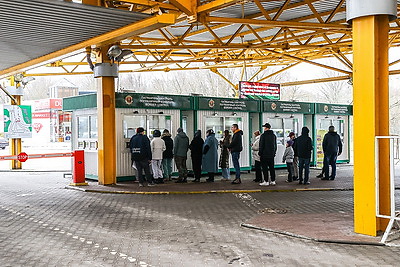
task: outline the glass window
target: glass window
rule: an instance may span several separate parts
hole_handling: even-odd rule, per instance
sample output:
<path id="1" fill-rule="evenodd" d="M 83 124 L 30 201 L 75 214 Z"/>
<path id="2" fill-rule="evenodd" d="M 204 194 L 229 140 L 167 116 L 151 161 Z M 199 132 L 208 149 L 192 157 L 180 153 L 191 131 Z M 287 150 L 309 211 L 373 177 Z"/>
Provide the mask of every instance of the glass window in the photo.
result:
<path id="1" fill-rule="evenodd" d="M 89 117 L 90 125 L 90 138 L 97 138 L 98 136 L 98 129 L 97 120 L 97 116 L 91 116 Z"/>
<path id="2" fill-rule="evenodd" d="M 234 124 L 238 124 L 239 129 L 243 129 L 242 118 L 240 117 L 225 117 L 225 130 L 227 130 L 231 131 L 231 126 Z M 231 134 L 233 134 L 232 132 Z"/>
<path id="3" fill-rule="evenodd" d="M 123 125 L 124 133 L 124 138 L 130 139 L 136 132 L 136 128 L 140 127 L 144 127 L 146 130 L 147 124 L 146 116 L 144 115 L 124 115 Z"/>
<path id="4" fill-rule="evenodd" d="M 86 116 L 81 116 L 83 117 L 78 117 L 78 138 L 89 138 L 89 130 L 88 117 Z"/>
<path id="5" fill-rule="evenodd" d="M 285 143 L 284 137 L 285 137 L 284 133 L 283 120 L 282 118 L 272 118 L 268 120 L 271 125 L 271 131 L 272 129 L 277 137 L 277 143 L 280 144 L 284 145 Z"/>
<path id="6" fill-rule="evenodd" d="M 168 129 L 171 133 L 172 127 L 171 115 L 150 115 L 146 118 L 148 118 L 148 129 L 147 127 L 148 134 L 151 137 L 153 135 L 153 131 L 156 130 L 156 129 L 161 131 L 161 133 L 164 129 Z"/>
<path id="7" fill-rule="evenodd" d="M 223 137 L 224 125 L 224 118 L 222 117 L 207 117 L 205 120 L 205 131 L 207 131 L 209 129 L 213 129 L 215 133 L 215 136 L 218 140 L 222 138 Z"/>
<path id="8" fill-rule="evenodd" d="M 319 129 L 328 131 L 330 125 L 331 127 L 332 123 L 332 120 L 327 118 L 328 119 L 321 119 L 320 121 L 320 125 Z"/>
<path id="9" fill-rule="evenodd" d="M 286 137 L 288 136 L 290 132 L 294 132 L 298 137 L 298 119 L 294 118 L 285 118 L 284 121 L 284 137 Z"/>

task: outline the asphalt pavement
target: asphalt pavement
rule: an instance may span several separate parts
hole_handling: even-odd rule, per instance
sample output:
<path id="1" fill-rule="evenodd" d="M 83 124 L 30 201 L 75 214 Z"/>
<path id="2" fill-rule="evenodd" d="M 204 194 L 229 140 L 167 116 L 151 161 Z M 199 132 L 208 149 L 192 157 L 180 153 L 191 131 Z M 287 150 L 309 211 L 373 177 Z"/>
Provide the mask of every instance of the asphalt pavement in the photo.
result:
<path id="1" fill-rule="evenodd" d="M 276 231 L 269 231 L 263 223 L 271 221 L 277 226 L 298 224 L 295 216 L 303 216 L 303 221 L 309 221 L 309 228 L 323 228 L 329 223 L 334 214 L 352 215 L 353 205 L 353 190 L 344 186 L 351 183 L 339 179 L 329 184 L 338 183 L 334 191 L 309 187 L 308 190 L 288 190 L 300 186 L 284 184 L 284 173 L 279 173 L 277 186 L 269 191 L 254 192 L 244 187 L 236 192 L 229 190 L 210 193 L 216 187 L 224 188 L 234 186 L 225 182 L 203 183 L 198 186 L 207 187 L 210 192 L 190 193 L 174 189 L 175 183 L 163 185 L 175 193 L 135 193 L 140 188 L 134 183 L 123 186 L 132 188 L 131 193 L 119 194 L 81 191 L 68 188 L 70 178 L 64 178 L 62 172 L 0 172 L 0 266 L 7 266 L 378 266 L 398 266 L 400 248 L 396 246 L 367 245 L 363 242 L 348 244 L 342 242 L 330 243 Z M 254 174 L 245 174 L 242 186 L 257 187 L 252 180 Z M 342 166 L 338 173 L 350 173 L 352 167 Z M 311 185 L 323 182 L 312 177 Z M 321 223 L 313 221 L 316 215 L 321 216 Z M 155 192 L 160 192 L 162 186 L 157 186 Z M 191 187 L 191 183 L 178 186 Z"/>

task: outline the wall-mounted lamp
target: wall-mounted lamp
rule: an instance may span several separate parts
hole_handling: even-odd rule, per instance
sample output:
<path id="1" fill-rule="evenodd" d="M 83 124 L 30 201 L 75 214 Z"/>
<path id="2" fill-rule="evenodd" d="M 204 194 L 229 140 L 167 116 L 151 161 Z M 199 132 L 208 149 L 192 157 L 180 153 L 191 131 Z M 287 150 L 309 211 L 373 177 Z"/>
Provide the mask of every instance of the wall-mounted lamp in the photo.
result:
<path id="1" fill-rule="evenodd" d="M 330 117 L 327 115 L 323 118 L 328 119 Z"/>
<path id="2" fill-rule="evenodd" d="M 294 118 L 294 115 L 292 113 L 289 118 Z"/>
<path id="3" fill-rule="evenodd" d="M 233 116 L 237 116 L 237 113 L 235 112 L 232 113 Z"/>
<path id="4" fill-rule="evenodd" d="M 165 114 L 163 113 L 165 112 L 162 111 L 158 112 L 158 114 Z"/>
<path id="5" fill-rule="evenodd" d="M 337 116 L 337 119 L 341 119 L 342 117 L 341 116 Z"/>
<path id="6" fill-rule="evenodd" d="M 215 112 L 214 111 L 213 116 L 218 116 L 218 114 L 219 113 Z"/>
<path id="7" fill-rule="evenodd" d="M 277 114 L 276 113 L 274 117 L 276 118 L 281 117 Z"/>
<path id="8" fill-rule="evenodd" d="M 138 111 L 134 111 L 133 114 L 138 114 L 139 112 Z"/>

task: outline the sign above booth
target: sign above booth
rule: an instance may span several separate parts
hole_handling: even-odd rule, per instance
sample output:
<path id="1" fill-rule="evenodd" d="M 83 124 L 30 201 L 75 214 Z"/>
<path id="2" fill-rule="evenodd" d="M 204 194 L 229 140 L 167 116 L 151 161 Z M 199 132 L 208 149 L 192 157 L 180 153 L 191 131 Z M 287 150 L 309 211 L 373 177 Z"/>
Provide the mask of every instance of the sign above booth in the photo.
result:
<path id="1" fill-rule="evenodd" d="M 198 109 L 203 110 L 208 110 L 231 111 L 238 111 L 255 112 L 259 112 L 259 102 L 257 101 L 246 100 L 240 99 L 233 99 L 211 98 L 199 97 L 198 100 Z"/>
<path id="2" fill-rule="evenodd" d="M 239 84 L 240 97 L 242 98 L 257 99 L 262 99 L 279 100 L 280 98 L 280 84 L 269 83 L 255 82 L 240 81 Z"/>
<path id="3" fill-rule="evenodd" d="M 138 108 L 171 109 L 178 109 L 185 110 L 193 108 L 193 102 L 190 96 L 163 95 L 140 94 L 134 93 L 116 93 L 116 108 Z"/>
<path id="4" fill-rule="evenodd" d="M 353 106 L 349 105 L 328 104 L 317 103 L 316 104 L 316 113 L 318 114 L 337 115 L 353 115 Z"/>
<path id="5" fill-rule="evenodd" d="M 297 113 L 310 114 L 314 111 L 312 103 L 292 102 L 283 102 L 281 101 L 277 102 L 267 101 L 263 101 L 263 112 L 285 113 Z"/>

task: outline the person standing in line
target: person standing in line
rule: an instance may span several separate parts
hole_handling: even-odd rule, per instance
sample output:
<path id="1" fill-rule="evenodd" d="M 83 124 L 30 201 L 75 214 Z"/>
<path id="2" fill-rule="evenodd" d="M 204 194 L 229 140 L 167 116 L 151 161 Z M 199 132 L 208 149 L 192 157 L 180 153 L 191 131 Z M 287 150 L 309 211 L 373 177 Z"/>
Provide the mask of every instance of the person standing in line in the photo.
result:
<path id="1" fill-rule="evenodd" d="M 322 145 L 324 154 L 324 159 L 323 168 L 325 177 L 320 180 L 334 180 L 336 176 L 336 161 L 338 156 L 341 155 L 342 151 L 342 144 L 341 139 L 339 135 L 335 130 L 334 126 L 330 126 L 329 129 L 328 133 L 325 134 Z M 329 165 L 333 166 L 332 167 L 332 172 L 330 176 L 329 175 Z"/>
<path id="2" fill-rule="evenodd" d="M 228 129 L 224 131 L 224 136 L 223 140 L 220 141 L 221 155 L 220 154 L 219 166 L 221 167 L 222 171 L 222 179 L 223 181 L 227 181 L 230 179 L 229 160 L 229 152 L 228 147 L 231 141 L 231 136 Z"/>
<path id="3" fill-rule="evenodd" d="M 153 135 L 153 139 L 150 144 L 151 149 L 152 153 L 152 160 L 151 164 L 153 173 L 153 176 L 155 183 L 160 184 L 164 183 L 163 178 L 162 165 L 163 153 L 166 149 L 165 141 L 161 139 L 161 132 L 158 130 L 154 130 Z"/>
<path id="4" fill-rule="evenodd" d="M 285 181 L 288 182 L 288 183 L 293 181 L 293 173 L 294 165 L 293 167 L 294 154 L 293 147 L 292 149 L 293 142 L 292 140 L 288 140 L 286 146 L 285 153 L 284 151 L 282 162 L 284 163 L 286 162 L 288 173 L 288 179 Z"/>
<path id="5" fill-rule="evenodd" d="M 163 178 L 168 181 L 171 181 L 172 170 L 173 150 L 173 141 L 170 134 L 169 130 L 165 129 L 164 130 L 161 138 L 164 142 L 166 147 L 166 149 L 163 153 L 162 167 L 163 173 Z"/>
<path id="6" fill-rule="evenodd" d="M 214 182 L 214 177 L 218 170 L 218 141 L 215 137 L 215 133 L 212 129 L 208 129 L 206 133 L 206 139 L 204 142 L 202 155 L 202 171 L 207 172 L 208 172 L 209 178 L 205 180 L 208 182 Z"/>
<path id="7" fill-rule="evenodd" d="M 257 182 L 261 182 L 262 180 L 261 161 L 260 162 L 259 150 L 260 132 L 258 130 L 253 133 L 254 135 L 254 141 L 252 145 L 252 156 L 254 161 L 255 171 L 255 179 L 252 181 Z"/>
<path id="8" fill-rule="evenodd" d="M 178 128 L 177 130 L 177 134 L 174 140 L 174 151 L 173 151 L 175 163 L 178 170 L 179 175 L 178 179 L 175 183 L 186 183 L 187 181 L 187 168 L 186 166 L 187 154 L 189 146 L 189 139 L 185 132 L 184 132 L 182 128 Z"/>
<path id="9" fill-rule="evenodd" d="M 202 169 L 201 170 L 202 164 L 202 154 L 204 141 L 201 136 L 201 130 L 197 130 L 194 135 L 194 137 L 189 146 L 190 151 L 191 149 L 191 154 L 192 166 L 194 174 L 194 178 L 193 182 L 200 182 L 201 175 Z"/>
<path id="10" fill-rule="evenodd" d="M 144 134 L 144 128 L 140 127 L 136 131 L 136 135 L 131 137 L 129 145 L 132 156 L 132 160 L 133 160 L 137 171 L 137 175 L 139 182 L 139 186 L 141 187 L 145 185 L 145 180 L 142 172 L 144 169 L 146 179 L 149 187 L 154 185 L 151 177 L 149 164 L 151 163 L 152 157 L 149 138 Z"/>
<path id="11" fill-rule="evenodd" d="M 296 152 L 297 151 L 299 159 L 299 184 L 302 184 L 306 185 L 310 184 L 309 179 L 309 170 L 311 158 L 311 154 L 313 149 L 312 140 L 309 136 L 309 130 L 307 127 L 303 127 L 302 130 L 301 137 L 300 135 L 297 139 L 296 137 L 295 148 Z M 303 179 L 303 168 L 304 170 L 304 182 Z"/>
<path id="12" fill-rule="evenodd" d="M 294 151 L 293 166 L 293 181 L 299 180 L 298 179 L 298 156 L 296 150 L 293 148 L 296 146 L 294 146 L 296 139 L 295 133 L 294 132 L 290 132 L 288 136 L 291 141 L 293 141 L 293 142 L 291 146 L 292 147 Z"/>
<path id="13" fill-rule="evenodd" d="M 233 134 L 232 141 L 229 145 L 228 148 L 230 151 L 232 156 L 232 160 L 235 170 L 235 178 L 232 182 L 232 184 L 239 184 L 241 183 L 240 172 L 240 165 L 239 161 L 240 157 L 240 153 L 243 149 L 242 141 L 243 131 L 239 129 L 239 128 L 238 124 L 232 124 L 231 131 L 232 129 Z"/>
<path id="14" fill-rule="evenodd" d="M 277 140 L 276 136 L 271 128 L 271 126 L 268 122 L 263 125 L 264 129 L 264 133 L 260 136 L 260 144 L 259 153 L 261 162 L 261 166 L 263 175 L 263 181 L 259 185 L 261 186 L 276 185 L 276 177 L 274 165 L 274 159 L 276 154 L 277 148 Z M 268 171 L 269 171 L 271 178 L 271 182 L 269 182 Z"/>

